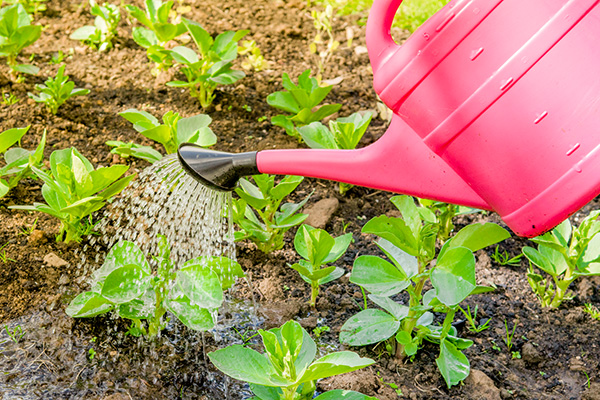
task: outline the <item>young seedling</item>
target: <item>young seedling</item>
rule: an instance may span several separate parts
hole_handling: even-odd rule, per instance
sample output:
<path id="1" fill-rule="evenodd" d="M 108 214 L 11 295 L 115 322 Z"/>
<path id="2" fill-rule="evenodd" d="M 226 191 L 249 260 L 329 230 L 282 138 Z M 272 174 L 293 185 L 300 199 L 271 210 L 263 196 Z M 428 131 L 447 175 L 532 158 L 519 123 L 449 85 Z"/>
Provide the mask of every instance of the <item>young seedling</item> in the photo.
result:
<path id="1" fill-rule="evenodd" d="M 499 246 L 496 246 L 495 250 L 491 257 L 498 264 L 502 266 L 508 265 L 511 266 L 516 266 L 520 265 L 521 259 L 523 257 L 523 253 L 513 257 L 511 257 L 505 249 L 502 253 L 499 250 Z"/>
<path id="2" fill-rule="evenodd" d="M 170 249 L 165 237 L 161 236 L 157 255 L 153 258 L 156 268 L 154 272 L 144 254 L 134 243 L 122 240 L 112 247 L 101 267 L 93 273 L 91 280 L 91 290 L 80 294 L 72 300 L 66 311 L 69 316 L 77 318 L 93 317 L 114 310 L 119 316 L 131 320 L 132 324 L 128 332 L 135 336 L 146 335 L 153 338 L 165 327 L 168 320 L 163 317 L 169 311 L 186 326 L 192 330 L 205 331 L 212 328 L 216 321 L 216 311 L 223 301 L 223 292 L 234 284 L 237 277 L 242 277 L 243 273 L 238 263 L 225 257 L 214 257 L 204 256 L 187 261 L 177 268 L 170 258 Z"/>
<path id="3" fill-rule="evenodd" d="M 267 98 L 267 103 L 273 107 L 287 112 L 293 115 L 280 115 L 274 116 L 271 120 L 272 124 L 284 128 L 287 134 L 300 140 L 302 136 L 297 132 L 297 128 L 322 119 L 340 110 L 341 104 L 333 104 L 318 106 L 331 90 L 333 86 L 327 86 L 321 87 L 315 78 L 310 77 L 311 71 L 308 69 L 301 74 L 298 78 L 298 85 L 294 84 L 287 73 L 283 73 L 282 83 L 285 90 L 270 94 Z"/>
<path id="4" fill-rule="evenodd" d="M 476 305 L 472 314 L 471 311 L 470 306 L 467 305 L 467 309 L 466 311 L 459 306 L 458 308 L 463 314 L 469 323 L 468 329 L 472 332 L 479 333 L 489 328 L 489 324 L 492 318 L 487 319 L 487 321 L 482 325 L 478 325 L 477 320 L 477 316 L 478 306 Z"/>
<path id="5" fill-rule="evenodd" d="M 176 152 L 180 144 L 185 142 L 197 144 L 203 147 L 208 147 L 216 144 L 216 136 L 209 127 L 212 120 L 209 115 L 201 114 L 186 118 L 183 118 L 177 113 L 169 111 L 162 116 L 163 124 L 160 123 L 157 118 L 147 112 L 134 109 L 129 109 L 118 114 L 133 124 L 133 128 L 146 137 L 163 145 L 167 154 L 172 154 Z"/>
<path id="6" fill-rule="evenodd" d="M 373 115 L 369 112 L 363 115 L 356 113 L 344 118 L 338 118 L 337 120 L 329 122 L 329 129 L 320 122 L 316 121 L 304 126 L 297 128 L 297 131 L 308 146 L 312 148 L 323 149 L 355 149 L 366 131 Z M 341 195 L 345 194 L 353 185 L 345 183 L 340 183 L 339 188 Z"/>
<path id="7" fill-rule="evenodd" d="M 352 234 L 350 233 L 334 238 L 324 230 L 311 227 L 307 225 L 301 225 L 296 234 L 294 240 L 294 246 L 296 251 L 303 259 L 296 263 L 289 266 L 299 273 L 303 280 L 311 285 L 311 297 L 309 303 L 313 309 L 316 305 L 316 299 L 319 293 L 319 286 L 327 283 L 339 278 L 344 274 L 344 270 L 339 267 L 331 266 L 322 268 L 327 264 L 337 261 L 346 251 L 352 239 Z"/>
<path id="8" fill-rule="evenodd" d="M 41 25 L 31 25 L 31 18 L 21 3 L 13 5 L 0 9 L 0 57 L 6 57 L 7 63 L 15 77 L 20 73 L 36 75 L 40 69 L 30 64 L 18 64 L 17 57 L 24 48 L 29 46 L 39 39 L 42 29 Z"/>
<path id="9" fill-rule="evenodd" d="M 9 106 L 16 104 L 20 101 L 13 93 L 7 92 L 2 92 L 2 98 L 1 100 L 2 104 Z"/>
<path id="10" fill-rule="evenodd" d="M 107 141 L 106 145 L 112 147 L 111 152 L 112 154 L 116 154 L 123 158 L 133 157 L 142 159 L 147 161 L 151 163 L 158 161 L 163 157 L 160 153 L 149 146 L 144 146 L 131 142 L 127 143 L 120 141 Z"/>
<path id="11" fill-rule="evenodd" d="M 51 174 L 33 166 L 31 168 L 36 176 L 44 182 L 42 193 L 46 203 L 35 203 L 31 206 L 12 206 L 8 208 L 43 212 L 58 218 L 61 222 L 61 227 L 56 239 L 68 243 L 72 241 L 80 241 L 82 236 L 92 233 L 94 225 L 91 221 L 91 214 L 104 206 L 109 199 L 123 190 L 136 175 L 132 175 L 119 179 L 130 167 L 123 165 L 116 165 L 105 168 L 94 169 L 91 163 L 73 147 L 69 149 L 57 150 L 50 155 Z"/>
<path id="12" fill-rule="evenodd" d="M 438 234 L 438 239 L 443 242 L 449 238 L 454 229 L 453 219 L 457 216 L 475 213 L 481 211 L 476 209 L 464 206 L 430 200 L 428 199 L 418 199 L 420 205 L 429 209 L 436 215 L 439 227 Z"/>
<path id="13" fill-rule="evenodd" d="M 580 277 L 600 275 L 600 222 L 597 218 L 600 213 L 600 210 L 592 211 L 581 223 L 578 228 L 574 228 L 567 219 L 551 231 L 530 240 L 538 245 L 537 249 L 525 246 L 522 250 L 524 255 L 530 262 L 530 267 L 527 275 L 529 284 L 540 301 L 543 307 L 559 307 L 563 301 L 571 298 L 568 288 L 573 281 Z M 533 269 L 533 264 L 552 278 L 545 279 Z"/>
<path id="14" fill-rule="evenodd" d="M 312 10 L 311 14 L 316 32 L 315 36 L 309 47 L 310 53 L 317 55 L 318 72 L 316 76 L 317 81 L 321 82 L 325 66 L 329 63 L 334 52 L 338 49 L 340 44 L 334 37 L 332 26 L 334 13 L 332 5 L 327 5 L 324 11 Z"/>
<path id="15" fill-rule="evenodd" d="M 504 322 L 505 328 L 505 336 L 503 340 L 507 347 L 508 351 L 511 351 L 512 347 L 514 343 L 514 336 L 516 329 L 517 323 L 515 322 L 513 326 L 512 333 L 509 329 L 507 320 L 505 318 L 505 324 Z"/>
<path id="16" fill-rule="evenodd" d="M 240 179 L 240 186 L 235 190 L 240 198 L 233 201 L 233 222 L 239 226 L 240 230 L 235 232 L 235 241 L 248 239 L 254 242 L 261 251 L 268 253 L 282 248 L 284 234 L 292 227 L 301 224 L 309 215 L 297 213 L 306 203 L 310 197 L 310 195 L 298 203 L 286 203 L 280 207 L 281 202 L 288 195 L 302 182 L 303 177 L 293 176 L 286 176 L 275 186 L 275 175 L 262 174 L 253 176 L 254 184 L 244 178 Z"/>
<path id="17" fill-rule="evenodd" d="M 0 154 L 4 154 L 4 160 L 6 165 L 0 169 L 0 199 L 4 196 L 23 179 L 28 178 L 35 177 L 32 171 L 33 167 L 38 168 L 42 168 L 43 153 L 46 140 L 46 133 L 45 130 L 35 151 L 30 151 L 17 147 L 10 147 L 19 142 L 25 133 L 29 130 L 29 126 L 24 128 L 14 128 L 0 133 Z"/>
<path id="18" fill-rule="evenodd" d="M 117 35 L 117 27 L 120 21 L 120 14 L 119 7 L 113 4 L 105 3 L 101 6 L 96 3 L 95 0 L 89 0 L 92 15 L 96 17 L 94 22 L 94 26 L 84 26 L 78 29 L 70 35 L 70 39 L 75 40 L 80 40 L 92 48 L 102 52 L 113 48 L 113 40 Z"/>
<path id="19" fill-rule="evenodd" d="M 595 306 L 590 303 L 585 303 L 584 305 L 584 309 L 583 311 L 589 314 L 593 319 L 598 320 L 600 321 L 600 310 Z"/>
<path id="20" fill-rule="evenodd" d="M 20 230 L 19 235 L 28 236 L 30 236 L 36 228 L 37 227 L 37 223 L 39 218 L 36 218 L 32 224 L 31 226 L 27 227 L 25 226 L 21 227 L 21 232 Z"/>
<path id="21" fill-rule="evenodd" d="M 215 97 L 214 91 L 218 85 L 225 85 L 232 84 L 245 76 L 244 72 L 232 69 L 232 63 L 238 56 L 238 41 L 247 34 L 249 30 L 233 31 L 228 31 L 220 34 L 214 39 L 196 22 L 184 18 L 184 25 L 196 44 L 201 54 L 185 46 L 177 46 L 170 51 L 173 60 L 182 65 L 181 70 L 186 77 L 186 81 L 176 81 L 168 82 L 167 86 L 189 88 L 191 96 L 197 98 L 204 109 L 208 108 L 212 103 Z"/>
<path id="22" fill-rule="evenodd" d="M 380 237 L 377 244 L 391 262 L 376 256 L 367 255 L 359 257 L 355 260 L 350 280 L 370 292 L 369 299 L 383 309 L 365 309 L 349 319 L 341 328 L 340 339 L 342 343 L 357 346 L 372 344 L 394 338 L 395 352 L 398 358 L 413 357 L 424 340 L 440 345 L 440 352 L 436 363 L 449 388 L 469 376 L 469 361 L 461 351 L 472 345 L 472 341 L 457 337 L 457 331 L 452 325 L 459 304 L 470 295 L 487 292 L 494 289 L 477 285 L 475 278 L 475 259 L 473 252 L 508 238 L 510 234 L 504 229 L 492 223 L 468 225 L 444 243 L 438 253 L 436 243 L 440 227 L 438 219 L 432 211 L 423 207 L 417 207 L 411 196 L 395 196 L 391 200 L 401 213 L 401 217 L 378 216 L 364 225 L 362 232 L 375 234 Z M 399 304 L 389 298 L 405 290 L 409 297 L 409 306 Z M 433 312 L 446 314 L 442 325 L 435 325 Z M 432 288 L 423 293 L 426 282 L 431 284 Z"/>
<path id="23" fill-rule="evenodd" d="M 39 95 L 28 93 L 28 96 L 37 102 L 44 103 L 49 111 L 53 114 L 57 113 L 59 107 L 72 97 L 89 94 L 89 89 L 75 88 L 75 84 L 73 81 L 69 81 L 69 76 L 64 75 L 65 65 L 62 65 L 58 70 L 55 78 L 50 77 L 45 82 L 45 84 L 38 84 L 35 86 L 38 91 L 40 91 Z"/>
<path id="24" fill-rule="evenodd" d="M 24 336 L 27 333 L 22 329 L 21 325 L 17 325 L 12 329 L 9 328 L 8 325 L 5 325 L 5 330 L 8 335 L 12 341 L 16 344 L 18 344 Z"/>
<path id="25" fill-rule="evenodd" d="M 1 246 L 0 247 L 0 261 L 2 261 L 5 265 L 8 261 L 12 261 L 14 262 L 17 261 L 7 256 L 5 248 L 9 243 L 8 242 Z"/>
<path id="26" fill-rule="evenodd" d="M 238 47 L 238 54 L 243 56 L 244 54 L 247 58 L 241 64 L 244 69 L 249 70 L 253 70 L 258 72 L 264 69 L 269 67 L 269 62 L 267 62 L 261 54 L 260 48 L 259 48 L 254 40 L 244 40 L 241 46 Z"/>
<path id="27" fill-rule="evenodd" d="M 10 4 L 21 4 L 27 12 L 31 14 L 36 14 L 45 11 L 47 8 L 46 4 L 43 4 L 48 0 L 4 0 L 5 3 Z M 3 3 L 0 1 L 0 5 Z"/>
<path id="28" fill-rule="evenodd" d="M 372 359 L 362 358 L 353 352 L 345 351 L 332 353 L 314 361 L 317 350 L 316 344 L 307 332 L 296 321 L 288 321 L 282 327 L 260 332 L 266 353 L 262 354 L 241 345 L 234 345 L 209 353 L 208 356 L 213 364 L 222 372 L 235 379 L 248 382 L 257 400 L 285 400 L 312 399 L 316 388 L 316 380 L 360 369 L 375 363 Z M 334 390 L 317 396 L 314 400 L 332 400 L 336 399 L 361 400 L 377 400 L 356 392 Z"/>

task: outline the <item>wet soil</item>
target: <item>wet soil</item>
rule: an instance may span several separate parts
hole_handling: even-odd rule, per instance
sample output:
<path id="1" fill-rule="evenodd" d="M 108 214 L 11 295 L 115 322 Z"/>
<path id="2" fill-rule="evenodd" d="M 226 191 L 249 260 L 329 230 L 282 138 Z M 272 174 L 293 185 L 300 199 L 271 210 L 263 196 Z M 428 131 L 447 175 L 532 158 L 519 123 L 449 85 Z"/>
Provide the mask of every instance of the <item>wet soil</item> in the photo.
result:
<path id="1" fill-rule="evenodd" d="M 0 262 L 0 392 L 4 399 L 243 399 L 251 395 L 245 386 L 227 379 L 207 362 L 204 353 L 253 335 L 257 329 L 275 327 L 293 317 L 309 330 L 327 325 L 330 329 L 317 340 L 323 352 L 344 348 L 336 343 L 341 325 L 361 308 L 363 298 L 359 287 L 348 282 L 348 275 L 322 289 L 315 312 L 306 305 L 310 289 L 287 264 L 296 261 L 291 241 L 294 231 L 288 233 L 284 249 L 265 256 L 250 243 L 238 243 L 237 257 L 250 279 L 238 283 L 220 314 L 220 327 L 204 334 L 193 333 L 174 322 L 152 343 L 125 335 L 126 323 L 108 316 L 79 320 L 70 319 L 63 311 L 71 299 L 86 288 L 86 271 L 80 265 L 81 253 L 89 260 L 105 255 L 83 243 L 66 245 L 54 241 L 59 225 L 55 219 L 43 214 L 8 210 L 8 206 L 43 201 L 39 181 L 25 180 L 0 202 L 0 244 L 4 258 Z M 585 279 L 573 286 L 575 297 L 557 310 L 541 309 L 526 281 L 526 262 L 516 266 L 500 266 L 491 260 L 492 249 L 477 252 L 478 284 L 496 284 L 497 291 L 468 299 L 465 305 L 478 306 L 479 323 L 491 318 L 490 329 L 477 334 L 470 333 L 463 322 L 457 324 L 460 334 L 476 343 L 466 351 L 473 372 L 465 383 L 448 390 L 435 366 L 436 348 L 427 344 L 411 362 L 391 359 L 379 345 L 353 350 L 378 360 L 374 367 L 321 381 L 318 389 L 343 388 L 357 390 L 380 399 L 597 399 L 600 395 L 600 323 L 582 311 L 584 302 L 600 305 L 600 279 Z M 107 53 L 97 53 L 67 38 L 73 30 L 94 20 L 80 2 L 50 0 L 47 11 L 35 18 L 45 29 L 40 40 L 24 52 L 23 61 L 31 55 L 41 74 L 18 84 L 7 79 L 7 67 L 0 65 L 0 91 L 14 94 L 20 101 L 15 106 L 0 105 L 0 130 L 32 125 L 21 145 L 33 149 L 45 129 L 48 134 L 45 158 L 54 150 L 74 146 L 97 166 L 127 162 L 132 173 L 147 167 L 147 162 L 115 157 L 104 143 L 108 140 L 132 141 L 162 149 L 133 130 L 117 113 L 133 107 L 160 116 L 171 109 L 187 117 L 202 112 L 198 103 L 183 90 L 164 86 L 173 76 L 152 77 L 145 53 L 131 38 L 132 22 L 122 19 L 115 48 Z M 219 88 L 213 107 L 206 111 L 213 119 L 212 128 L 219 138 L 215 149 L 235 152 L 259 149 L 303 147 L 269 122 L 276 113 L 265 101 L 267 95 L 281 88 L 282 71 L 294 76 L 317 65 L 307 46 L 315 35 L 306 1 L 238 0 L 214 0 L 209 2 L 183 1 L 181 5 L 190 7 L 185 16 L 201 23 L 213 35 L 229 29 L 250 29 L 249 38 L 255 40 L 271 66 L 260 72 L 247 71 L 247 77 L 234 85 Z M 326 100 L 344 105 L 335 117 L 377 108 L 364 37 L 363 14 L 335 18 L 333 30 L 342 44 L 324 71 L 324 78 L 339 81 Z M 394 215 L 391 194 L 357 187 L 340 197 L 335 183 L 306 178 L 293 196 L 299 199 L 314 191 L 308 207 L 323 199 L 338 198 L 339 206 L 324 226 L 331 233 L 353 232 L 354 242 L 337 265 L 350 272 L 354 258 L 361 254 L 379 254 L 372 237 L 361 233 L 361 227 L 371 218 L 384 213 Z M 48 62 L 59 49 L 66 54 L 67 72 L 78 86 L 90 89 L 90 95 L 69 100 L 54 117 L 26 95 L 58 69 Z M 367 145 L 382 136 L 388 121 L 375 117 L 360 145 Z M 457 228 L 473 221 L 502 222 L 494 215 L 478 214 L 459 218 Z M 499 246 L 515 256 L 528 241 L 514 237 Z M 510 330 L 516 324 L 513 349 L 507 350 L 505 321 Z M 348 47 L 344 39 L 349 28 L 355 37 Z M 584 209 L 584 213 L 598 206 L 597 200 Z M 398 39 L 408 34 L 395 32 Z M 258 349 L 255 338 L 249 342 Z"/>

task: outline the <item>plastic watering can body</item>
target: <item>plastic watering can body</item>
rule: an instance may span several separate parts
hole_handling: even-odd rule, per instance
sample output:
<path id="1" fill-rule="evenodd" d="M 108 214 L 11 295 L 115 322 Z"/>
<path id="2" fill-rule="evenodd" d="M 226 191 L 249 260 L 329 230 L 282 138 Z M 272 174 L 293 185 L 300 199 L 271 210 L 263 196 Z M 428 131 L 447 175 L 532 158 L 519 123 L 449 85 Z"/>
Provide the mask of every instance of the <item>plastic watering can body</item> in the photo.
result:
<path id="1" fill-rule="evenodd" d="M 389 129 L 376 143 L 363 149 L 353 151 L 301 150 L 312 153 L 302 155 L 289 151 L 262 151 L 256 157 L 260 172 L 296 174 L 338 180 L 365 186 L 496 211 L 516 234 L 532 237 L 552 228 L 595 197 L 600 191 L 600 45 L 600 2 L 588 0 L 453 0 L 424 24 L 400 47 L 390 37 L 391 22 L 402 0 L 375 0 L 367 23 L 367 45 L 374 74 L 374 89 L 395 114 Z"/>
<path id="2" fill-rule="evenodd" d="M 201 150 L 187 146 L 179 151 L 185 169 L 216 189 L 231 190 L 240 175 L 258 173 L 301 175 L 338 181 L 495 211 L 516 234 L 524 236 L 536 236 L 552 228 L 600 193 L 600 45 L 600 0 L 453 0 L 427 21 L 401 46 L 396 44 L 390 34 L 393 17 L 402 0 L 375 0 L 367 24 L 367 46 L 374 73 L 374 89 L 395 114 L 386 133 L 372 145 L 356 150 L 271 150 L 235 155 Z M 210 170 L 209 176 L 202 176 L 206 169 Z"/>

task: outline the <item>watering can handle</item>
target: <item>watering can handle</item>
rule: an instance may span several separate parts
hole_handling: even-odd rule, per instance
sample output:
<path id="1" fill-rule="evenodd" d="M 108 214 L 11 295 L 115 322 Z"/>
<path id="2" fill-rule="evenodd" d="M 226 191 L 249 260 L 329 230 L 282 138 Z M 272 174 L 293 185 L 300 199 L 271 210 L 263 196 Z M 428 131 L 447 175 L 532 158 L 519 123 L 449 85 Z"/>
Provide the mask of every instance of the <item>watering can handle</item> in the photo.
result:
<path id="1" fill-rule="evenodd" d="M 371 8 L 367 23 L 366 32 L 366 42 L 371 64 L 374 72 L 394 53 L 400 48 L 391 36 L 391 28 L 396 11 L 400 6 L 403 0 L 375 0 Z"/>

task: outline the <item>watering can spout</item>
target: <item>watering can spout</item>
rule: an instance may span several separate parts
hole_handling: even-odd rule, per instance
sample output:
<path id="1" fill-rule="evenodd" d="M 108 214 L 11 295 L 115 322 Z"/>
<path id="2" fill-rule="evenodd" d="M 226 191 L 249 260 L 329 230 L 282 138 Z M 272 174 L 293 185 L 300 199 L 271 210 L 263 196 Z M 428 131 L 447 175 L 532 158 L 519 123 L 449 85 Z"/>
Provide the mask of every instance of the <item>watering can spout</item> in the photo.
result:
<path id="1" fill-rule="evenodd" d="M 178 152 L 180 160 L 185 170 L 198 180 L 210 187 L 219 190 L 234 190 L 239 177 L 260 173 L 287 175 L 297 175 L 331 180 L 388 191 L 459 204 L 482 209 L 490 209 L 486 202 L 482 199 L 438 156 L 433 153 L 403 120 L 395 116 L 387 132 L 375 143 L 365 148 L 354 150 L 329 150 L 319 149 L 267 150 L 251 153 L 234 154 L 207 150 L 194 145 L 186 144 L 181 145 Z"/>

